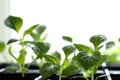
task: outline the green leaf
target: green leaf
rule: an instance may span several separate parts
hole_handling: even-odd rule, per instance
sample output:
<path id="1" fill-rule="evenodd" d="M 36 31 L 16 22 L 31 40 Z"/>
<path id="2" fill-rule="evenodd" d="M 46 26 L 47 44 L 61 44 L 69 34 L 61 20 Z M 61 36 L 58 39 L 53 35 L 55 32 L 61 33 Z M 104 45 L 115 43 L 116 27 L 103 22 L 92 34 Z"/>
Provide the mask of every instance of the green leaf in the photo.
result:
<path id="1" fill-rule="evenodd" d="M 42 39 L 41 36 L 46 29 L 46 26 L 42 25 L 38 25 L 38 26 L 35 30 L 35 32 L 33 32 L 30 34 L 35 41 L 44 40 L 45 39 L 47 35 Z"/>
<path id="2" fill-rule="evenodd" d="M 20 54 L 18 58 L 17 57 L 17 62 L 21 65 L 23 65 L 25 61 L 26 51 L 22 49 L 20 52 Z"/>
<path id="3" fill-rule="evenodd" d="M 54 64 L 57 64 L 61 61 L 59 59 L 51 55 L 44 55 L 45 60 L 48 62 L 50 62 Z"/>
<path id="4" fill-rule="evenodd" d="M 75 52 L 75 47 L 71 45 L 66 45 L 68 46 L 65 46 L 61 49 L 63 49 L 65 55 L 67 56 L 74 52 Z"/>
<path id="5" fill-rule="evenodd" d="M 35 40 L 33 41 L 38 41 L 39 40 L 37 35 L 36 34 L 32 32 L 31 34 L 30 32 L 30 36 Z"/>
<path id="6" fill-rule="evenodd" d="M 108 56 L 106 55 L 101 55 L 98 62 L 97 62 L 95 66 L 97 67 L 102 65 L 101 64 L 107 60 Z"/>
<path id="7" fill-rule="evenodd" d="M 52 53 L 52 56 L 56 57 L 57 59 L 61 60 L 61 56 L 59 52 L 57 51 L 56 51 Z"/>
<path id="8" fill-rule="evenodd" d="M 4 42 L 0 42 L 0 53 L 4 51 L 5 47 L 5 43 Z"/>
<path id="9" fill-rule="evenodd" d="M 66 77 L 71 76 L 78 74 L 81 70 L 81 69 L 74 65 L 70 65 L 64 69 L 62 73 L 63 76 L 68 76 Z"/>
<path id="10" fill-rule="evenodd" d="M 10 43 L 16 42 L 19 40 L 17 39 L 10 39 L 7 43 L 8 44 L 12 44 Z"/>
<path id="11" fill-rule="evenodd" d="M 57 72 L 59 68 L 59 65 L 55 65 L 51 63 L 45 63 L 42 67 L 41 65 L 40 72 L 41 76 L 42 74 L 43 79 L 45 79 L 49 77 Z"/>
<path id="12" fill-rule="evenodd" d="M 35 25 L 24 31 L 23 36 L 23 37 L 27 35 L 27 34 L 31 34 L 34 29 L 38 26 L 40 25 L 38 24 L 36 25 Z"/>
<path id="13" fill-rule="evenodd" d="M 92 55 L 94 54 L 89 55 L 89 54 L 85 52 L 82 52 L 78 53 L 78 54 L 76 58 L 77 60 L 84 69 L 87 70 L 94 66 L 96 64 L 97 64 L 100 58 L 100 54 L 96 54 Z"/>
<path id="14" fill-rule="evenodd" d="M 62 38 L 67 41 L 70 42 L 72 42 L 73 41 L 71 37 L 65 36 L 62 37 Z"/>
<path id="15" fill-rule="evenodd" d="M 92 48 L 82 44 L 74 44 L 75 48 L 76 47 L 79 52 L 82 51 L 84 51 L 88 53 L 92 53 L 93 52 Z"/>
<path id="16" fill-rule="evenodd" d="M 120 42 L 120 38 L 118 38 L 119 43 Z"/>
<path id="17" fill-rule="evenodd" d="M 6 67 L 6 72 L 11 73 L 15 73 L 19 70 L 18 66 L 14 65 L 11 65 Z"/>
<path id="18" fill-rule="evenodd" d="M 102 46 L 97 47 L 97 51 L 98 51 L 105 45 L 100 45 Z"/>
<path id="19" fill-rule="evenodd" d="M 8 16 L 5 21 L 5 25 L 10 28 L 16 31 L 16 32 L 20 32 L 19 31 L 22 26 L 23 20 L 19 17 L 12 16 Z"/>
<path id="20" fill-rule="evenodd" d="M 103 35 L 95 35 L 91 37 L 89 41 L 94 44 L 95 48 L 96 48 L 102 43 L 106 41 L 108 39 Z"/>
<path id="21" fill-rule="evenodd" d="M 106 49 L 109 49 L 113 47 L 114 45 L 115 47 L 115 42 L 111 41 L 110 41 L 106 43 Z"/>
<path id="22" fill-rule="evenodd" d="M 39 36 L 46 30 L 46 26 L 42 25 L 38 25 L 40 26 L 36 28 L 37 34 L 39 34 Z"/>
<path id="23" fill-rule="evenodd" d="M 36 42 L 34 45 L 36 46 L 32 48 L 37 55 L 38 56 L 41 58 L 42 58 L 44 54 L 45 54 L 49 51 L 50 45 L 49 43 Z"/>

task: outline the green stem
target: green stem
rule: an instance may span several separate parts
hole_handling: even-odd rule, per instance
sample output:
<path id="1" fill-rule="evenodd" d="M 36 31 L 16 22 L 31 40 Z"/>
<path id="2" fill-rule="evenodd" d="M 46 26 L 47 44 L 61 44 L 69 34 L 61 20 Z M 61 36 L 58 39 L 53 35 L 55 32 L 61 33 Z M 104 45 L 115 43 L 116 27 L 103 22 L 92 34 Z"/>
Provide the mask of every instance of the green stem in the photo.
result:
<path id="1" fill-rule="evenodd" d="M 90 74 L 89 75 L 89 70 L 84 70 L 85 73 L 82 75 L 86 78 L 88 78 Z"/>
<path id="2" fill-rule="evenodd" d="M 24 77 L 25 69 L 25 65 L 23 63 L 22 70 L 22 77 Z"/>
<path id="3" fill-rule="evenodd" d="M 22 38 L 21 40 L 20 38 L 20 43 L 22 47 L 22 51 L 23 50 L 22 52 L 22 55 L 24 53 L 24 58 L 26 53 L 24 52 L 23 53 L 24 50 L 25 51 L 24 46 L 24 40 L 23 42 L 24 38 Z M 26 67 L 25 69 L 25 59 L 22 65 L 22 77 L 24 77 Z"/>
<path id="4" fill-rule="evenodd" d="M 65 56 L 65 58 L 59 70 L 59 80 L 61 80 L 62 76 L 62 72 L 64 69 L 64 65 L 67 60 L 68 56 Z"/>
<path id="5" fill-rule="evenodd" d="M 61 80 L 62 75 L 60 73 L 59 76 L 59 80 Z"/>
<path id="6" fill-rule="evenodd" d="M 92 69 L 92 75 L 91 76 L 92 80 L 94 80 L 94 66 Z"/>

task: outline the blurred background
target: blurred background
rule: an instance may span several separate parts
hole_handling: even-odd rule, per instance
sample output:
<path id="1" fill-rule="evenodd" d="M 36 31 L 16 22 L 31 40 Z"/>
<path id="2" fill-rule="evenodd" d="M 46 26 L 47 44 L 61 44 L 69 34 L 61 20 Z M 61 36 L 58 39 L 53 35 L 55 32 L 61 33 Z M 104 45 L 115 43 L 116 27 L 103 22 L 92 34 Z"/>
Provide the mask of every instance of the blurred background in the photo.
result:
<path id="1" fill-rule="evenodd" d="M 84 44 L 91 45 L 89 42 L 89 38 L 93 35 L 97 34 L 101 34 L 105 35 L 108 39 L 108 41 L 114 41 L 116 44 L 117 48 L 113 48 L 108 51 L 109 50 L 105 51 L 104 50 L 105 54 L 109 54 L 120 55 L 120 47 L 119 49 L 120 44 L 118 40 L 119 36 L 120 38 L 120 33 L 119 29 L 120 25 L 120 1 L 118 0 L 72 0 L 0 0 L 0 40 L 5 42 L 10 38 L 12 38 L 16 37 L 16 36 L 15 32 L 11 30 L 11 31 L 6 28 L 4 24 L 4 22 L 5 18 L 9 15 L 12 15 L 21 17 L 24 21 L 23 26 L 24 26 L 23 30 L 27 29 L 28 28 L 32 26 L 30 25 L 38 24 L 45 25 L 47 28 L 46 32 L 48 35 L 46 41 L 50 42 L 51 44 L 51 52 L 59 49 L 64 45 L 67 43 L 63 41 L 62 38 L 63 35 L 70 36 L 74 39 L 74 42 Z M 9 60 L 8 52 L 7 51 L 7 47 L 0 56 L 1 62 L 5 62 Z M 110 60 L 114 60 L 116 59 L 119 61 L 116 63 L 120 63 L 119 62 L 120 57 L 116 56 L 118 57 L 114 57 L 114 59 L 110 59 Z"/>

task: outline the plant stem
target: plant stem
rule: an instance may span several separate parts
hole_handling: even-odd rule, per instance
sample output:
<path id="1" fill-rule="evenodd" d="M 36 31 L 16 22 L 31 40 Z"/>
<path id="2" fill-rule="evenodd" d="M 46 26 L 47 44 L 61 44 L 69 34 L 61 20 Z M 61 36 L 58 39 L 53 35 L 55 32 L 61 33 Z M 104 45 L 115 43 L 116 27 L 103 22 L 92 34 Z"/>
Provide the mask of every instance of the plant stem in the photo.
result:
<path id="1" fill-rule="evenodd" d="M 61 80 L 62 76 L 62 72 L 64 69 L 64 64 L 66 63 L 68 56 L 65 56 L 65 58 L 59 70 L 59 80 Z"/>
<path id="2" fill-rule="evenodd" d="M 93 66 L 92 71 L 91 79 L 94 80 L 94 68 Z"/>
<path id="3" fill-rule="evenodd" d="M 25 54 L 26 54 L 24 47 L 24 38 L 22 38 L 21 40 L 20 38 L 21 47 L 22 45 L 22 50 L 21 54 L 24 54 L 24 58 L 25 58 Z M 22 68 L 22 77 L 24 77 L 25 69 L 25 59 L 23 59 Z"/>
<path id="4" fill-rule="evenodd" d="M 62 75 L 60 73 L 59 76 L 59 80 L 61 80 Z"/>
<path id="5" fill-rule="evenodd" d="M 22 70 L 22 77 L 24 77 L 25 69 L 25 65 L 23 63 Z"/>

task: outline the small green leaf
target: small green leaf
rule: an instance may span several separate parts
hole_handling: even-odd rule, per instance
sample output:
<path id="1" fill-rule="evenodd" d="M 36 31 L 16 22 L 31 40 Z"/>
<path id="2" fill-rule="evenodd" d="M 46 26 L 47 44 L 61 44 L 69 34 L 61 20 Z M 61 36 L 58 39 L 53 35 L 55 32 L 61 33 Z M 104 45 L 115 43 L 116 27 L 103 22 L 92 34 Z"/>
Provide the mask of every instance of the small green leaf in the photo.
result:
<path id="1" fill-rule="evenodd" d="M 78 49 L 79 53 L 80 51 L 84 51 L 88 53 L 92 53 L 93 52 L 92 48 L 82 44 L 74 44 L 74 46 Z"/>
<path id="2" fill-rule="evenodd" d="M 23 37 L 27 35 L 28 34 L 32 33 L 33 30 L 38 26 L 40 25 L 38 24 L 36 25 L 35 25 L 24 31 L 23 36 Z"/>
<path id="3" fill-rule="evenodd" d="M 4 42 L 0 42 L 0 52 L 3 52 L 5 48 L 5 43 Z"/>
<path id="4" fill-rule="evenodd" d="M 100 45 L 102 46 L 97 47 L 97 51 L 98 51 L 105 45 Z"/>
<path id="5" fill-rule="evenodd" d="M 54 64 L 57 64 L 61 61 L 59 59 L 51 55 L 44 55 L 45 60 L 48 62 L 50 62 Z"/>
<path id="6" fill-rule="evenodd" d="M 63 49 L 65 55 L 67 56 L 74 52 L 75 52 L 75 47 L 71 45 L 67 45 L 69 46 L 65 46 L 61 49 Z"/>
<path id="7" fill-rule="evenodd" d="M 95 35 L 91 37 L 89 41 L 94 44 L 95 48 L 96 48 L 102 43 L 106 41 L 108 39 L 103 35 Z"/>
<path id="8" fill-rule="evenodd" d="M 114 45 L 115 47 L 115 42 L 111 41 L 110 41 L 106 43 L 106 49 L 109 49 L 113 47 Z"/>
<path id="9" fill-rule="evenodd" d="M 59 65 L 55 65 L 51 63 L 45 63 L 42 67 L 41 65 L 40 72 L 41 76 L 42 74 L 43 79 L 45 79 L 49 77 L 57 72 L 59 68 Z"/>
<path id="10" fill-rule="evenodd" d="M 8 44 L 12 44 L 10 43 L 16 42 L 19 40 L 17 39 L 10 39 L 7 43 Z"/>
<path id="11" fill-rule="evenodd" d="M 57 59 L 61 60 L 61 56 L 59 52 L 57 51 L 56 51 L 52 53 L 52 56 L 56 57 Z"/>
<path id="12" fill-rule="evenodd" d="M 39 34 L 40 37 L 42 33 L 46 30 L 46 26 L 42 25 L 38 25 L 40 26 L 36 28 L 37 34 Z"/>
<path id="13" fill-rule="evenodd" d="M 72 42 L 73 41 L 71 37 L 65 36 L 62 37 L 62 38 L 67 41 L 70 42 Z"/>
<path id="14" fill-rule="evenodd" d="M 81 69 L 74 65 L 70 65 L 64 69 L 62 73 L 63 76 L 68 76 L 66 77 L 71 76 L 78 74 L 81 70 Z"/>
<path id="15" fill-rule="evenodd" d="M 32 48 L 35 53 L 41 58 L 43 57 L 43 55 L 47 53 L 50 47 L 50 44 L 48 43 L 36 42 L 34 45 L 36 46 Z"/>
<path id="16" fill-rule="evenodd" d="M 19 31 L 22 26 L 23 20 L 19 17 L 12 16 L 8 16 L 6 20 L 5 21 L 5 25 L 10 28 L 16 31 L 16 32 L 20 32 Z"/>

